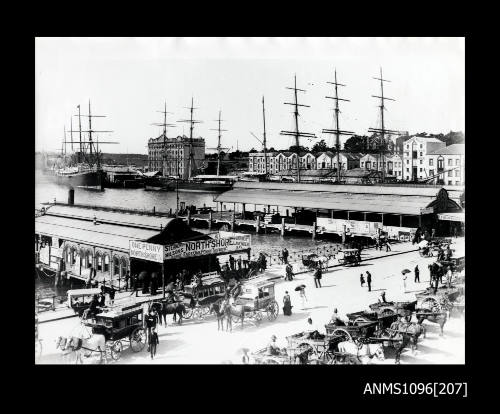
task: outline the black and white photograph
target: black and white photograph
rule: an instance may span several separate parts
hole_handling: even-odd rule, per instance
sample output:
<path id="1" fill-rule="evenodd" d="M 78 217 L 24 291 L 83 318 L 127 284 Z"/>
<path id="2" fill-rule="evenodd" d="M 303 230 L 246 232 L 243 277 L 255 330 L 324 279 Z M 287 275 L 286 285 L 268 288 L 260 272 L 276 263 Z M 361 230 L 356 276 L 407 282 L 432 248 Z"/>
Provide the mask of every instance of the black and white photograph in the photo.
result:
<path id="1" fill-rule="evenodd" d="M 465 365 L 465 37 L 35 37 L 35 233 L 35 365 Z"/>

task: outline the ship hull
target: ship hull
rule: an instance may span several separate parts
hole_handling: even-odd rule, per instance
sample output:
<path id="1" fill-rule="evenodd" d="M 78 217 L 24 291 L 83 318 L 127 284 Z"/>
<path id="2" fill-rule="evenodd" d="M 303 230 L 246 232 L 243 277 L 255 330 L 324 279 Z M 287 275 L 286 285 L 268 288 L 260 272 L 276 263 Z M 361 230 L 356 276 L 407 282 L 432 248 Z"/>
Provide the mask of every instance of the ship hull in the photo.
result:
<path id="1" fill-rule="evenodd" d="M 104 173 L 101 171 L 90 171 L 86 172 L 81 172 L 69 174 L 59 174 L 57 173 L 53 176 L 57 184 L 62 185 L 100 190 L 104 190 Z"/>

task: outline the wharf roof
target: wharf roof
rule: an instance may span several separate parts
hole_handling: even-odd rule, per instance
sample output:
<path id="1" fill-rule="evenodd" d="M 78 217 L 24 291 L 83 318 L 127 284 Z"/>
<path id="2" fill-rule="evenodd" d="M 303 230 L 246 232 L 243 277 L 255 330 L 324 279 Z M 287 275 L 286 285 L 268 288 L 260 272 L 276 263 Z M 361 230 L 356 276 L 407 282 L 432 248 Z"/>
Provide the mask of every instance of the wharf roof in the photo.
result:
<path id="1" fill-rule="evenodd" d="M 94 216 L 99 223 L 114 224 L 118 224 L 124 226 L 136 227 L 155 230 L 159 230 L 169 225 L 173 218 L 169 218 L 157 216 L 127 213 L 119 211 L 109 211 L 97 208 L 90 208 L 67 205 L 54 205 L 47 208 L 46 215 L 55 216 L 59 216 L 84 220 L 93 221 Z"/>
<path id="2" fill-rule="evenodd" d="M 221 202 L 230 202 L 254 204 L 261 204 L 301 208 L 369 212 L 378 213 L 420 215 L 423 209 L 430 208 L 434 211 L 455 211 L 460 210 L 460 206 L 448 197 L 446 190 L 439 188 L 423 188 L 413 187 L 350 185 L 318 184 L 237 182 L 232 189 L 217 196 L 214 201 Z"/>
<path id="3" fill-rule="evenodd" d="M 45 215 L 35 218 L 35 233 L 55 237 L 66 240 L 88 245 L 129 252 L 129 240 L 145 240 L 157 235 L 160 231 L 121 226 L 123 225 L 101 224 L 95 225 L 91 222 L 74 218 L 69 218 Z"/>

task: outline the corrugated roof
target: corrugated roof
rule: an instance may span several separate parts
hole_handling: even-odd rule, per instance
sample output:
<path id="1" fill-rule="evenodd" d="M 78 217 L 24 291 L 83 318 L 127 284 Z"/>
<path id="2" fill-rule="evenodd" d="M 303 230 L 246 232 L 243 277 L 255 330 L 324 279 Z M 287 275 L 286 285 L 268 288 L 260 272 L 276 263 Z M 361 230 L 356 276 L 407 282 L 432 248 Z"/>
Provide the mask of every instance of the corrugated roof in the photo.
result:
<path id="1" fill-rule="evenodd" d="M 270 190 L 237 188 L 223 193 L 216 197 L 214 201 L 223 202 L 233 202 L 253 204 L 264 204 L 291 207 L 296 207 L 316 209 L 326 209 L 401 214 L 413 214 L 417 215 L 434 201 L 436 197 L 420 196 L 409 196 L 378 194 L 361 194 L 328 192 L 298 190 L 294 191 L 286 190 Z"/>
<path id="2" fill-rule="evenodd" d="M 95 215 L 99 223 L 118 224 L 126 226 L 134 226 L 148 229 L 159 230 L 166 227 L 174 218 L 170 218 L 147 215 L 134 214 L 96 209 L 65 205 L 53 205 L 48 208 L 45 215 L 61 216 L 93 221 Z"/>
<path id="3" fill-rule="evenodd" d="M 121 226 L 123 225 L 101 224 L 95 225 L 91 222 L 78 219 L 45 215 L 35 218 L 35 233 L 58 237 L 65 240 L 101 247 L 128 252 L 130 240 L 145 240 L 157 235 L 160 231 Z"/>
<path id="4" fill-rule="evenodd" d="M 464 155 L 465 153 L 465 144 L 453 144 L 436 150 L 428 154 L 429 155 Z"/>
<path id="5" fill-rule="evenodd" d="M 254 182 L 235 182 L 233 189 L 241 188 L 250 189 L 281 189 L 291 191 L 298 190 L 328 192 L 341 193 L 393 195 L 420 196 L 436 197 L 441 188 L 439 187 L 429 187 L 421 186 L 417 187 L 405 186 L 359 185 L 345 185 L 323 184 L 282 183 Z"/>

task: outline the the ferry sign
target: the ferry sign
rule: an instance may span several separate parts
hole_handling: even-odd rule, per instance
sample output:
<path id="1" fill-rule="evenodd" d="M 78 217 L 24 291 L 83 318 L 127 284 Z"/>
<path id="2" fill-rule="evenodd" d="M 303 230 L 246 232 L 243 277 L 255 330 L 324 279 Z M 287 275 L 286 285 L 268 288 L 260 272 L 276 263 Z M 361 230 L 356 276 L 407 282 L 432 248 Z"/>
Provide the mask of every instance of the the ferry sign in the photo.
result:
<path id="1" fill-rule="evenodd" d="M 129 252 L 130 258 L 136 258 L 154 262 L 163 263 L 164 259 L 164 246 L 140 241 L 130 240 L 129 245 Z"/>

